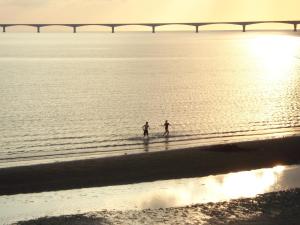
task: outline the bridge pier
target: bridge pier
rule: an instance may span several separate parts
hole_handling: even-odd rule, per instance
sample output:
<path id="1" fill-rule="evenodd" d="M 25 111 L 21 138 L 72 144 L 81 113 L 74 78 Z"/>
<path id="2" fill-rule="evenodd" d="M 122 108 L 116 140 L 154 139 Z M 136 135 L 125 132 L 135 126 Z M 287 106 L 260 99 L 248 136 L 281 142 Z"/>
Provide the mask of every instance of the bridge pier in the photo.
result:
<path id="1" fill-rule="evenodd" d="M 294 32 L 297 32 L 297 24 L 293 24 L 294 26 Z"/>
<path id="2" fill-rule="evenodd" d="M 243 32 L 246 32 L 246 25 L 242 25 L 243 27 Z"/>
<path id="3" fill-rule="evenodd" d="M 196 33 L 199 33 L 199 26 L 195 26 L 196 28 Z"/>
<path id="4" fill-rule="evenodd" d="M 6 27 L 4 25 L 3 27 L 3 33 L 7 32 L 6 31 Z"/>
<path id="5" fill-rule="evenodd" d="M 156 32 L 155 27 L 157 26 L 152 26 L 152 33 L 155 33 Z"/>
<path id="6" fill-rule="evenodd" d="M 37 26 L 37 33 L 40 33 L 40 28 L 41 27 Z"/>
<path id="7" fill-rule="evenodd" d="M 73 27 L 73 33 L 77 33 L 77 29 L 76 28 L 78 27 L 74 26 Z"/>
<path id="8" fill-rule="evenodd" d="M 112 28 L 112 33 L 115 33 L 115 26 L 110 27 Z"/>

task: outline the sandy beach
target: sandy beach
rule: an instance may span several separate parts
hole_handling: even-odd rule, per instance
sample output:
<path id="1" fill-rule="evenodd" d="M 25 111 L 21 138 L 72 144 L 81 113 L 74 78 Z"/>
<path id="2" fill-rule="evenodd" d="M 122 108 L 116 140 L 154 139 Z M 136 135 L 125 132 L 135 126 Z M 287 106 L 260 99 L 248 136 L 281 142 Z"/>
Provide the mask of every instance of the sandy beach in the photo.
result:
<path id="1" fill-rule="evenodd" d="M 232 144 L 167 151 L 119 156 L 106 158 L 85 160 L 50 164 L 9 168 L 0 169 L 0 195 L 11 195 L 15 194 L 62 190 L 91 187 L 114 185 L 127 184 L 158 180 L 197 177 L 246 170 L 256 169 L 266 167 L 272 167 L 278 165 L 296 164 L 300 162 L 300 155 L 299 151 L 300 141 L 299 137 L 288 137 L 272 140 L 265 140 Z"/>

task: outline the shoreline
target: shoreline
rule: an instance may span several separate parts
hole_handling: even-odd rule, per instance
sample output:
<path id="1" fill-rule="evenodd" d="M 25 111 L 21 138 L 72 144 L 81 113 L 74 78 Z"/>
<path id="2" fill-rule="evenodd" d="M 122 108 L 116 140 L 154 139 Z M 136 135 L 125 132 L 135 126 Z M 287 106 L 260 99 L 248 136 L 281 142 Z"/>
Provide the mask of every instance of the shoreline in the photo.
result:
<path id="1" fill-rule="evenodd" d="M 300 163 L 300 137 L 293 136 L 269 140 L 263 140 L 211 146 L 207 147 L 198 147 L 168 151 L 152 152 L 95 159 L 91 159 L 30 166 L 25 166 L 6 168 L 0 168 L 0 195 L 10 195 L 24 193 L 28 193 L 74 189 L 82 188 L 106 186 L 127 184 L 160 180 L 199 177 L 239 171 L 257 169 L 267 167 L 272 167 L 278 165 L 288 165 Z"/>

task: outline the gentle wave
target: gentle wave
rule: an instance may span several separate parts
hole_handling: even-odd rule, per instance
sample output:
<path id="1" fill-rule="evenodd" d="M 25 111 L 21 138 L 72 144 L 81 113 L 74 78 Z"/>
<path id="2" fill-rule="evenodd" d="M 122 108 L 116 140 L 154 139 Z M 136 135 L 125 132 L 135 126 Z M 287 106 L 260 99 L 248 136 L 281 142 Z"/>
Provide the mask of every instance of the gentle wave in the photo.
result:
<path id="1" fill-rule="evenodd" d="M 279 128 L 267 129 L 255 130 L 223 132 L 219 133 L 214 132 L 203 134 L 200 133 L 196 134 L 179 135 L 171 135 L 167 138 L 161 136 L 161 134 L 155 134 L 147 139 L 139 136 L 126 138 L 127 139 L 116 139 L 110 140 L 111 144 L 90 146 L 91 145 L 77 147 L 61 148 L 55 149 L 47 148 L 44 150 L 39 149 L 39 150 L 30 149 L 28 146 L 21 150 L 16 151 L 2 152 L 0 158 L 0 162 L 4 162 L 21 160 L 28 159 L 38 159 L 43 157 L 54 158 L 61 156 L 80 156 L 90 154 L 113 154 L 118 153 L 133 152 L 138 150 L 143 151 L 145 150 L 145 146 L 149 146 L 157 144 L 161 145 L 170 144 L 179 147 L 181 142 L 185 143 L 193 141 L 200 141 L 198 142 L 206 141 L 207 143 L 216 139 L 221 140 L 225 138 L 233 139 L 238 137 L 259 136 L 270 134 L 279 134 L 289 132 L 289 127 L 284 126 Z M 50 145 L 41 145 L 44 147 L 61 146 L 55 143 Z M 96 142 L 82 143 L 76 143 L 77 145 L 84 144 L 98 144 L 97 140 Z M 120 140 L 127 142 L 120 144 Z M 294 129 L 300 129 L 300 127 L 294 127 Z M 63 146 L 69 146 L 66 142 Z M 100 140 L 99 143 L 103 143 Z"/>

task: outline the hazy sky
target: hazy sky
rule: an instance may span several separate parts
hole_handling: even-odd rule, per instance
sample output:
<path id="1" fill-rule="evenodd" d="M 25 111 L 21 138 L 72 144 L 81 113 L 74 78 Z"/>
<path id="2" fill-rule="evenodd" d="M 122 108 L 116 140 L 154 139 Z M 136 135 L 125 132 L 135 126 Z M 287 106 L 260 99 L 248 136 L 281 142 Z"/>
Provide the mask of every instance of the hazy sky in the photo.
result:
<path id="1" fill-rule="evenodd" d="M 0 23 L 88 23 L 137 22 L 171 22 L 216 21 L 226 21 L 265 20 L 300 20 L 300 0 L 0 0 Z"/>

